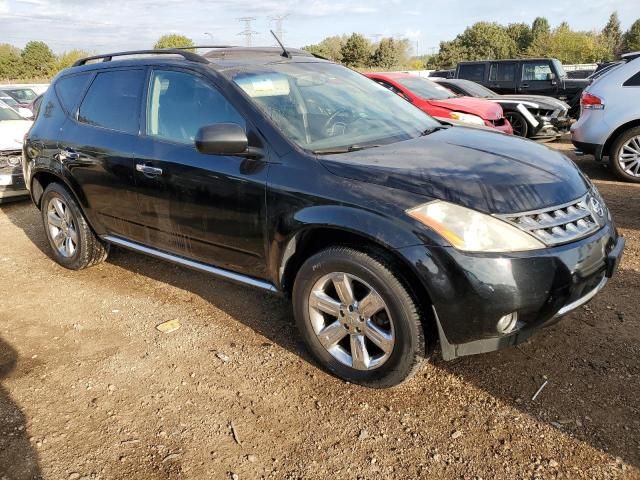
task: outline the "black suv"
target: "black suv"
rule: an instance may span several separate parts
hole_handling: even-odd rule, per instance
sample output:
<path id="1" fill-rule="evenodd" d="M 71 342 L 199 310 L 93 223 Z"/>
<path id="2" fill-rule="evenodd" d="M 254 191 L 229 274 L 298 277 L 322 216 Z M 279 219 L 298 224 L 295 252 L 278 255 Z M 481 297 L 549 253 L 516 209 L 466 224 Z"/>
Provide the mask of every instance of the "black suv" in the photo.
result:
<path id="1" fill-rule="evenodd" d="M 544 58 L 478 61 L 461 62 L 457 65 L 455 78 L 470 80 L 489 88 L 495 92 L 502 94 L 528 94 L 543 95 L 557 98 L 568 103 L 570 107 L 569 114 L 576 119 L 579 114 L 579 104 L 581 92 L 591 81 L 586 79 L 572 79 L 568 77 L 560 61 L 556 59 Z"/>
<path id="2" fill-rule="evenodd" d="M 380 85 L 351 70 L 297 50 L 217 48 L 202 56 L 182 49 L 104 55 L 84 60 L 55 77 L 24 145 L 24 174 L 34 202 L 39 208 L 55 260 L 69 269 L 81 269 L 103 261 L 114 244 L 255 287 L 292 296 L 295 319 L 306 344 L 321 364 L 344 379 L 375 387 L 393 386 L 408 377 L 439 339 L 444 359 L 488 351 L 515 344 L 595 296 L 613 273 L 624 245 L 597 190 L 565 156 L 534 143 L 493 132 L 443 125 Z"/>

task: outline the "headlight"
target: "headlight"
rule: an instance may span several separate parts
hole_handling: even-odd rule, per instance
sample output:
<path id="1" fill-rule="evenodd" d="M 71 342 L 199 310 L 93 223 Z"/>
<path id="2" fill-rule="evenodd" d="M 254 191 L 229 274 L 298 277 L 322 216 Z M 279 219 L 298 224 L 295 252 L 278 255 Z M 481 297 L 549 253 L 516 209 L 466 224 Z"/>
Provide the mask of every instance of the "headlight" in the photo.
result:
<path id="1" fill-rule="evenodd" d="M 447 202 L 437 200 L 406 210 L 409 215 L 437 232 L 459 250 L 471 252 L 509 252 L 533 250 L 546 248 L 545 245 L 530 235 L 503 221 L 483 213 Z"/>
<path id="2" fill-rule="evenodd" d="M 459 112 L 452 112 L 449 114 L 450 118 L 466 123 L 477 125 L 485 125 L 484 120 L 478 116 L 472 114 L 468 114 Z"/>

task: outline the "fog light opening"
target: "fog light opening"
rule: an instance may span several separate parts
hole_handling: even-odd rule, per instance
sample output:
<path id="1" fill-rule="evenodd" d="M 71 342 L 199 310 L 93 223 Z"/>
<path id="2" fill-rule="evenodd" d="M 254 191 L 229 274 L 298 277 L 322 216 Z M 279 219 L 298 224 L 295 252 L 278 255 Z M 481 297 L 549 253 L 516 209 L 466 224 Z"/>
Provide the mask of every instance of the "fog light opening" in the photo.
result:
<path id="1" fill-rule="evenodd" d="M 502 334 L 506 334 L 511 333 L 521 327 L 518 323 L 518 312 L 512 312 L 500 318 L 497 323 L 497 328 L 498 332 Z"/>

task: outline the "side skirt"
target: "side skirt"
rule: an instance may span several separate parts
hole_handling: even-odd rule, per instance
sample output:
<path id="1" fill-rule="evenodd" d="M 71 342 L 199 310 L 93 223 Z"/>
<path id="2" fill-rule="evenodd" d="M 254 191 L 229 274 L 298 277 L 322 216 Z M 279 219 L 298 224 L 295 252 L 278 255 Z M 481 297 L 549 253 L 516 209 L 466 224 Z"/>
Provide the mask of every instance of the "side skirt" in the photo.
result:
<path id="1" fill-rule="evenodd" d="M 274 293 L 279 292 L 274 285 L 266 281 L 247 276 L 217 267 L 207 264 L 172 254 L 115 236 L 110 235 L 106 235 L 101 237 L 106 242 L 116 245 L 160 259 L 165 260 L 196 270 L 208 273 L 218 277 L 254 287 Z"/>

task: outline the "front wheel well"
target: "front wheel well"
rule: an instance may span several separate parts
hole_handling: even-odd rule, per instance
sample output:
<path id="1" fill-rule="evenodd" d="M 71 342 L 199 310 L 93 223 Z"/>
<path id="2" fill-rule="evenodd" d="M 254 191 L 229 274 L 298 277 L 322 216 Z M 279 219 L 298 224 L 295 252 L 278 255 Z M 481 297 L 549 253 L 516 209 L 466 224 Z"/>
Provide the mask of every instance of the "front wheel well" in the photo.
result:
<path id="1" fill-rule="evenodd" d="M 420 310 L 425 336 L 429 344 L 427 348 L 431 349 L 438 337 L 437 328 L 433 314 L 431 299 L 425 287 L 409 264 L 402 256 L 392 249 L 364 235 L 335 228 L 325 227 L 316 227 L 299 233 L 295 239 L 295 252 L 287 259 L 282 272 L 281 283 L 283 291 L 290 297 L 295 279 L 300 268 L 307 259 L 324 249 L 332 247 L 348 247 L 365 253 L 388 265 L 415 300 Z"/>
<path id="2" fill-rule="evenodd" d="M 602 156 L 610 156 L 611 153 L 610 150 L 612 146 L 620 135 L 621 135 L 626 131 L 632 128 L 640 126 L 640 119 L 634 120 L 620 126 L 609 136 L 603 147 Z"/>

